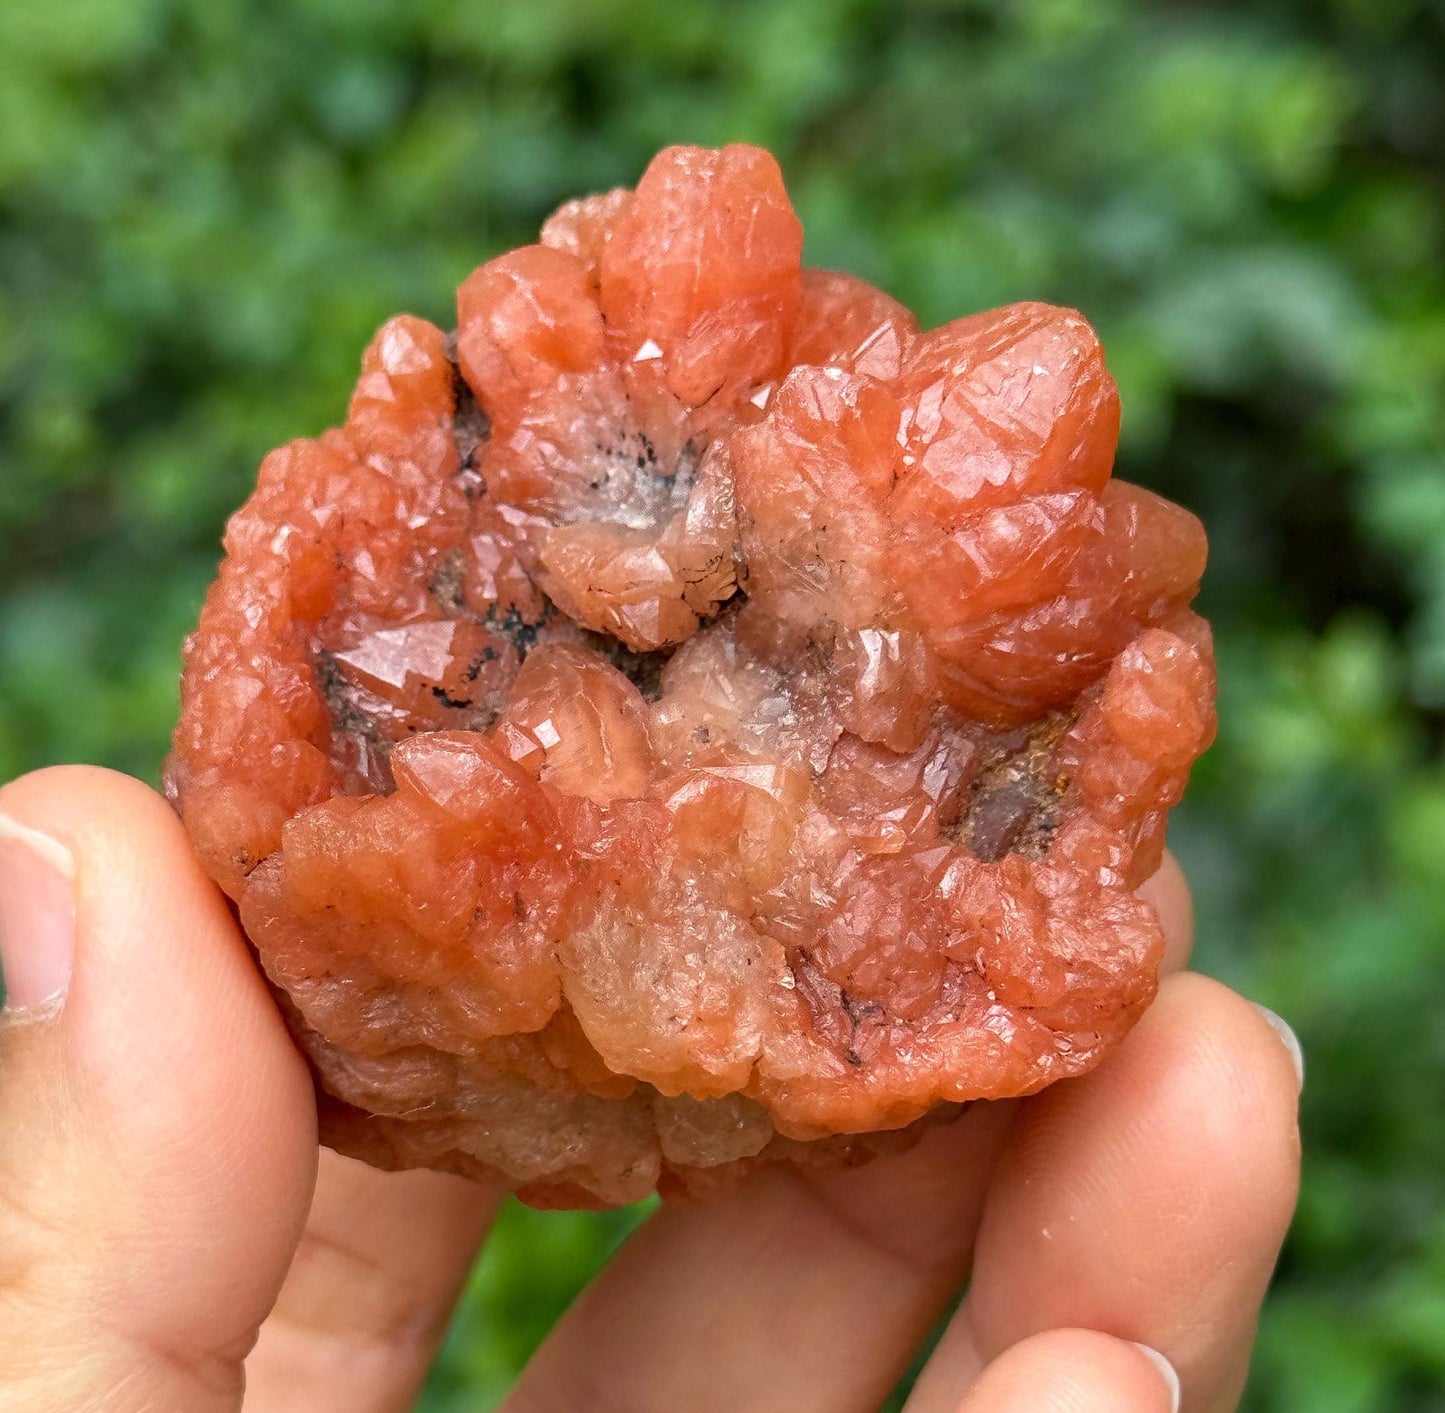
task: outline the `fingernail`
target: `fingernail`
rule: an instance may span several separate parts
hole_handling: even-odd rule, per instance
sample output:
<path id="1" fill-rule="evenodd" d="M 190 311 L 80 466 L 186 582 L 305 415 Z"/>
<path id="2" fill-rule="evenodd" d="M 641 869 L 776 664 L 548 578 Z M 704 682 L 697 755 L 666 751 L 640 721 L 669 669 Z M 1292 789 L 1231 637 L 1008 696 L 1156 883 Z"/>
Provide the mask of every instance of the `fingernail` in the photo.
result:
<path id="1" fill-rule="evenodd" d="M 70 851 L 59 841 L 0 813 L 0 975 L 4 984 L 4 1012 L 8 1018 L 37 1017 L 60 1010 L 71 976 L 75 943 L 74 862 Z"/>
<path id="2" fill-rule="evenodd" d="M 1171 1394 L 1171 1413 L 1177 1413 L 1181 1405 L 1181 1386 L 1178 1374 L 1168 1359 L 1157 1350 L 1147 1345 L 1131 1341 L 1140 1352 L 1157 1367 Z"/>
<path id="3" fill-rule="evenodd" d="M 1253 1003 L 1255 1007 L 1276 1032 L 1290 1055 L 1297 1075 L 1298 1087 L 1302 1090 L 1305 1074 L 1304 1058 L 1301 1044 L 1292 1027 L 1276 1013 L 1259 1003 Z"/>

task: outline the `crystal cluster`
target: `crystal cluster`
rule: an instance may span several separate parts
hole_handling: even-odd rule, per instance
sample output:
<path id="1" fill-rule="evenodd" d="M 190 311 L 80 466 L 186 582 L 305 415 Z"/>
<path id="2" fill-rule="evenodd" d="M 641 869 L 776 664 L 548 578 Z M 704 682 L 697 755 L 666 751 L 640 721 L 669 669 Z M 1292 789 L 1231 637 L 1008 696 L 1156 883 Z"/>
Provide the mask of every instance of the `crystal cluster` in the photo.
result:
<path id="1" fill-rule="evenodd" d="M 1120 407 L 1097 337 L 1079 313 L 1039 303 L 1014 304 L 923 332 L 906 309 L 857 278 L 800 267 L 802 232 L 770 155 L 733 146 L 662 151 L 635 187 L 564 204 L 533 244 L 488 261 L 460 286 L 455 334 L 403 315 L 376 334 L 342 428 L 273 451 L 225 537 L 226 556 L 186 652 L 182 710 L 166 782 L 206 867 L 230 896 L 318 1082 L 325 1141 L 383 1166 L 432 1166 L 503 1182 L 535 1205 L 602 1205 L 723 1185 L 761 1162 L 856 1162 L 971 1100 L 1025 1094 L 1088 1068 L 1127 1031 L 1154 994 L 1162 934 L 1133 888 L 1158 865 L 1167 812 L 1213 732 L 1213 668 L 1207 626 L 1188 609 L 1205 561 L 1205 536 L 1193 515 L 1111 475 Z"/>

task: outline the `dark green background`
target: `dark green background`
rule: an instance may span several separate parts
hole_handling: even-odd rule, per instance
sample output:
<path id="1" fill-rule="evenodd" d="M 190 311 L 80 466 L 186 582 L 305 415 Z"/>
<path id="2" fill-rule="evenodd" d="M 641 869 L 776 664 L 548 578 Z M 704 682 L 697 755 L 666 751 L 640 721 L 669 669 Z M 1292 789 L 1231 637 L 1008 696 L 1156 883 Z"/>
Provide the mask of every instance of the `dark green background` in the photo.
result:
<path id="1" fill-rule="evenodd" d="M 222 517 L 242 499 L 265 448 L 338 419 L 367 335 L 399 307 L 448 322 L 451 289 L 476 262 L 528 237 L 560 198 L 631 180 L 666 142 L 751 139 L 778 153 L 808 230 L 808 259 L 867 275 L 935 321 L 1016 297 L 1076 303 L 1101 329 L 1126 403 L 1122 472 L 1192 505 L 1210 526 L 1214 557 L 1201 604 L 1219 630 L 1222 729 L 1172 833 L 1199 891 L 1201 966 L 1275 1007 L 1298 1027 L 1308 1059 L 1305 1196 L 1266 1316 L 1249 1407 L 1300 1413 L 1441 1409 L 1445 1369 L 1445 969 L 1445 412 L 1445 21 L 1425 0 L 1293 0 L 1190 6 L 1111 0 L 732 0 L 547 0 L 486 4 L 377 0 L 3 0 L 0 20 L 0 777 L 65 758 L 108 762 L 154 780 L 174 711 L 178 647 L 214 566 Z M 620 1220 L 508 1213 L 424 1405 L 431 1413 L 487 1405 L 623 1227 Z"/>

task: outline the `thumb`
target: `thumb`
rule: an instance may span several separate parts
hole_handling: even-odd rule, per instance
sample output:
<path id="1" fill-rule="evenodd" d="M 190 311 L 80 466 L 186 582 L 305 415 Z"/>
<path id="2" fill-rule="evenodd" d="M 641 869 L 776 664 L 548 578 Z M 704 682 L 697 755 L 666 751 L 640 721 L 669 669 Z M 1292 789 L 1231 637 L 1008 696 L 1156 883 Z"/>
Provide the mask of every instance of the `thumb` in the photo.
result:
<path id="1" fill-rule="evenodd" d="M 243 1359 L 277 1292 L 302 1227 L 317 1160 L 311 1085 L 223 899 L 200 870 L 176 817 L 155 793 L 125 777 L 91 768 L 63 767 L 25 777 L 0 790 L 0 958 L 8 990 L 0 1022 L 0 1404 L 9 1409 L 233 1409 L 240 1404 Z"/>

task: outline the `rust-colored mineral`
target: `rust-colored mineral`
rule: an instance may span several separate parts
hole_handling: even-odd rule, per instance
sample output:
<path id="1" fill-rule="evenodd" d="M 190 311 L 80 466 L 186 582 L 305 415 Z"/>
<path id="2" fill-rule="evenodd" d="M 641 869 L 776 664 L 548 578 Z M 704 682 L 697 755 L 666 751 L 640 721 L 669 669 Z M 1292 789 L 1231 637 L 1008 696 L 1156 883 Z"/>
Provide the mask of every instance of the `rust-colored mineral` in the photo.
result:
<path id="1" fill-rule="evenodd" d="M 1120 408 L 1097 338 L 1080 314 L 1040 303 L 1015 304 L 925 331 L 891 298 L 850 276 L 800 268 L 802 232 L 771 156 L 735 146 L 663 151 L 636 187 L 563 205 L 531 245 L 488 261 L 461 285 L 455 335 L 402 315 L 375 336 L 342 429 L 273 451 L 225 539 L 227 555 L 190 641 L 168 786 L 207 867 L 230 896 L 320 1085 L 325 1141 L 383 1166 L 431 1166 L 503 1181 L 537 1205 L 600 1205 L 720 1185 L 758 1162 L 853 1162 L 962 1101 L 1025 1094 L 1087 1069 L 1130 1028 L 1155 991 L 1161 929 L 1132 889 L 1157 866 L 1167 813 L 1213 731 L 1213 670 L 1207 626 L 1188 609 L 1204 564 L 1206 539 L 1193 515 L 1110 476 Z"/>

